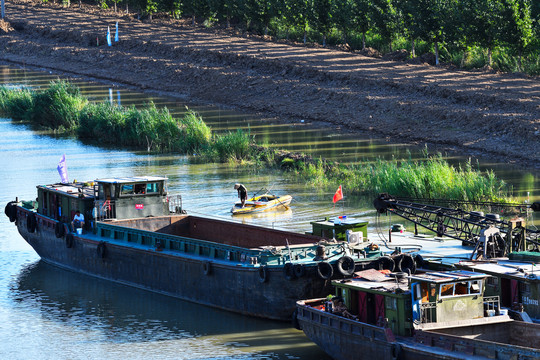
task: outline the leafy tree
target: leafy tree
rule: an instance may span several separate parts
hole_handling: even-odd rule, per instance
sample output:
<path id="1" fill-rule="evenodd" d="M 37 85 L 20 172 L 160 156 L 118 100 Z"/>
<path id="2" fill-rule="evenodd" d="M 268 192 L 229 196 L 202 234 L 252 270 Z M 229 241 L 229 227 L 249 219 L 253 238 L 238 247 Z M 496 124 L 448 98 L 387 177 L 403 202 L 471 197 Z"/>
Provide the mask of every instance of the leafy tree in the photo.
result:
<path id="1" fill-rule="evenodd" d="M 394 5 L 394 1 L 390 0 L 372 0 L 372 19 L 375 27 L 380 35 L 389 45 L 390 51 L 392 51 L 392 43 L 397 34 L 398 26 L 398 14 Z"/>
<path id="2" fill-rule="evenodd" d="M 329 33 L 333 26 L 333 14 L 335 13 L 334 8 L 335 4 L 334 0 L 313 0 L 312 5 L 311 21 L 310 22 L 313 26 L 315 30 L 322 34 L 323 38 L 323 46 L 326 46 L 326 39 Z"/>
<path id="3" fill-rule="evenodd" d="M 244 15 L 246 19 L 247 27 L 250 28 L 253 24 L 260 29 L 262 29 L 265 35 L 267 35 L 270 22 L 279 12 L 279 10 L 271 0 L 245 0 L 245 10 Z"/>
<path id="4" fill-rule="evenodd" d="M 181 12 L 186 15 L 191 16 L 192 20 L 192 25 L 195 26 L 196 24 L 196 17 L 201 17 L 206 18 L 210 13 L 210 9 L 209 5 L 207 1 L 193 0 L 183 0 L 182 5 Z"/>
<path id="5" fill-rule="evenodd" d="M 182 0 L 162 0 L 162 5 L 164 9 L 170 13 L 172 18 L 179 19 L 182 13 L 181 10 L 182 4 Z"/>
<path id="6" fill-rule="evenodd" d="M 518 64 L 519 70 L 522 70 L 522 58 L 523 52 L 527 50 L 528 46 L 533 39 L 531 11 L 530 0 L 503 0 L 504 4 L 503 14 L 502 12 L 504 26 L 502 34 L 502 40 L 511 48 L 518 53 Z"/>
<path id="7" fill-rule="evenodd" d="M 352 24 L 353 22 L 353 27 L 362 33 L 362 50 L 365 50 L 366 46 L 366 33 L 371 30 L 372 22 L 371 18 L 372 8 L 370 0 L 353 0 L 353 6 L 352 10 L 353 16 Z"/>
<path id="8" fill-rule="evenodd" d="M 209 0 L 210 12 L 216 16 L 220 21 L 225 20 L 227 29 L 231 26 L 231 19 L 236 19 L 240 17 L 241 13 L 241 0 Z"/>
<path id="9" fill-rule="evenodd" d="M 287 29 L 287 40 L 288 38 L 288 31 L 290 27 L 297 27 L 303 30 L 303 41 L 305 45 L 307 41 L 307 34 L 309 13 L 311 8 L 310 5 L 310 0 L 283 0 L 281 8 L 282 12 L 281 11 L 283 22 Z"/>
<path id="10" fill-rule="evenodd" d="M 503 20 L 501 16 L 503 5 L 501 0 L 462 0 L 461 4 L 463 21 L 470 25 L 464 28 L 472 43 L 484 48 L 488 49 L 488 65 L 492 66 L 492 52 L 494 48 L 500 44 L 500 37 Z"/>
<path id="11" fill-rule="evenodd" d="M 354 26 L 354 15 L 353 10 L 355 6 L 353 0 L 334 0 L 335 2 L 333 9 L 332 19 L 336 27 L 341 31 L 343 38 L 343 43 L 348 43 L 348 36 L 352 30 Z"/>
<path id="12" fill-rule="evenodd" d="M 436 64 L 437 66 L 439 63 L 439 45 L 444 41 L 447 28 L 450 25 L 448 21 L 451 14 L 452 5 L 455 0 L 417 0 L 416 2 L 408 5 L 409 17 L 414 17 L 414 20 L 408 20 L 414 35 L 422 38 L 433 43 L 435 48 Z"/>

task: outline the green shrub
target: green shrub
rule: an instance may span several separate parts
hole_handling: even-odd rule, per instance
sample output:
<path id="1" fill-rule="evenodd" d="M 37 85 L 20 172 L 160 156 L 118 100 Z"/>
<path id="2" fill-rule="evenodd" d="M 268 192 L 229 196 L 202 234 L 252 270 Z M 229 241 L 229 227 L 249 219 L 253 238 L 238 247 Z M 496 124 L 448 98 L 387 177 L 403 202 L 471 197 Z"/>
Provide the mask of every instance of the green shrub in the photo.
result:
<path id="1" fill-rule="evenodd" d="M 216 160 L 223 162 L 253 160 L 252 144 L 254 143 L 254 138 L 249 134 L 239 129 L 235 132 L 229 132 L 225 134 L 214 136 L 211 146 L 210 145 L 211 151 Z"/>
<path id="2" fill-rule="evenodd" d="M 33 92 L 26 88 L 13 89 L 3 86 L 0 89 L 0 109 L 5 115 L 14 120 L 27 120 L 29 111 L 33 108 Z"/>
<path id="3" fill-rule="evenodd" d="M 33 106 L 28 113 L 29 120 L 35 124 L 57 130 L 64 129 L 69 131 L 74 130 L 78 127 L 78 117 L 80 112 L 89 101 L 80 94 L 79 88 L 68 82 L 59 80 L 51 82 L 48 88 L 42 91 L 34 91 Z"/>

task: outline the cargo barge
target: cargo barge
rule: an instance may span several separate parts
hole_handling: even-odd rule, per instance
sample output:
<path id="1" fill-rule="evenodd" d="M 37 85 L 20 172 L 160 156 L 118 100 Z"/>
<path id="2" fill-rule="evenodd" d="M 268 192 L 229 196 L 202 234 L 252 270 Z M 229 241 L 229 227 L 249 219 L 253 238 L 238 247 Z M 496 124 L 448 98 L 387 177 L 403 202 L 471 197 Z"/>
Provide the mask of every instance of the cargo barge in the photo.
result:
<path id="1" fill-rule="evenodd" d="M 333 281 L 339 301 L 321 298 L 297 301 L 297 327 L 303 330 L 307 336 L 336 360 L 380 359 L 513 359 L 530 360 L 540 358 L 540 324 L 512 320 L 500 307 L 498 296 L 485 296 L 484 289 L 489 275 L 462 270 L 419 272 L 411 276 L 401 273 L 383 274 L 375 269 L 358 272 L 355 278 L 342 281 Z M 341 302 L 345 304 L 345 312 Z"/>
<path id="2" fill-rule="evenodd" d="M 5 213 L 16 225 L 19 232 L 45 262 L 70 270 L 199 303 L 248 315 L 279 320 L 290 320 L 298 299 L 325 296 L 331 291 L 330 280 L 350 277 L 356 270 L 378 265 L 376 261 L 382 254 L 377 250 L 364 249 L 361 245 L 310 234 L 302 234 L 242 224 L 235 222 L 189 215 L 182 209 L 181 197 L 168 195 L 166 177 L 136 177 L 103 179 L 82 183 L 54 184 L 37 187 L 37 201 L 14 201 L 6 204 Z M 76 233 L 70 224 L 77 209 L 85 216 L 84 229 Z M 367 234 L 367 223 L 352 224 L 353 230 Z"/>

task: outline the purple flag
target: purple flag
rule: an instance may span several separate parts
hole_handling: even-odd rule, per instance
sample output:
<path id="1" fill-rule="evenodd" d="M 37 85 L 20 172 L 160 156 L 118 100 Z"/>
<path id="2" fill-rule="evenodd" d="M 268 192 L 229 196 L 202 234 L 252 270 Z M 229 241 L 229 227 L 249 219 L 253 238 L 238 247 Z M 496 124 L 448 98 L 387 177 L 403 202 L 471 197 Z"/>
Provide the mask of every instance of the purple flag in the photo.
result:
<path id="1" fill-rule="evenodd" d="M 68 183 L 67 165 L 66 164 L 65 153 L 60 160 L 60 161 L 58 164 L 57 169 L 60 175 L 62 184 L 63 183 Z"/>

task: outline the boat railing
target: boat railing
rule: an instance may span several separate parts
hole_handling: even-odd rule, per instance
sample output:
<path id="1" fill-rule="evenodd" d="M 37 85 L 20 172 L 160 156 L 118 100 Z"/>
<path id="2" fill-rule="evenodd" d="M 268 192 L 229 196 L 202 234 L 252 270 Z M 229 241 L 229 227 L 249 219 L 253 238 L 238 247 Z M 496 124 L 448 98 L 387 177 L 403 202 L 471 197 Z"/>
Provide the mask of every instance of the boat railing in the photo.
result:
<path id="1" fill-rule="evenodd" d="M 108 219 L 112 219 L 116 218 L 116 204 L 115 200 L 96 200 L 94 203 L 93 216 L 96 221 L 103 221 Z"/>
<path id="2" fill-rule="evenodd" d="M 170 195 L 166 197 L 169 205 L 169 212 L 174 213 L 178 213 L 176 214 L 182 213 L 182 199 L 181 195 Z"/>
<path id="3" fill-rule="evenodd" d="M 301 301 L 297 302 L 302 306 L 297 306 L 297 310 L 296 315 L 298 320 L 309 323 L 313 326 L 327 328 L 331 328 L 340 333 L 348 333 L 364 337 L 372 341 L 395 342 L 395 337 L 390 328 L 376 326 L 360 322 L 361 321 L 346 318 L 329 312 L 324 311 L 323 306 L 319 306 L 323 303 L 323 299 Z"/>
<path id="4" fill-rule="evenodd" d="M 112 240 L 150 247 L 158 251 L 171 251 L 183 253 L 195 256 L 207 257 L 212 259 L 216 259 L 243 263 L 247 265 L 257 265 L 259 262 L 260 251 L 248 249 L 231 245 L 221 244 L 198 239 L 187 238 L 179 236 L 120 226 L 116 224 L 110 224 L 101 222 L 97 228 L 97 235 L 106 237 Z"/>
<path id="5" fill-rule="evenodd" d="M 436 307 L 437 307 L 435 302 L 429 302 L 425 303 L 421 303 L 420 306 L 420 322 L 423 323 L 429 323 L 436 322 Z"/>
<path id="6" fill-rule="evenodd" d="M 487 296 L 483 297 L 484 310 L 488 316 L 491 315 L 491 316 L 496 315 L 500 315 L 500 303 L 499 296 Z"/>

